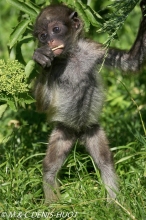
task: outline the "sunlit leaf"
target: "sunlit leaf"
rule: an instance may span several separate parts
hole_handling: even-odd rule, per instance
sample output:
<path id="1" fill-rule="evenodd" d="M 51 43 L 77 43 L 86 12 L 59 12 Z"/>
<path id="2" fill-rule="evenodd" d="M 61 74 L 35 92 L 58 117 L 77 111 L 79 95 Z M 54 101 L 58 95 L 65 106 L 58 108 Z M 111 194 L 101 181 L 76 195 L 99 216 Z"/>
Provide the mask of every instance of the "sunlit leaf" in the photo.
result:
<path id="1" fill-rule="evenodd" d="M 32 16 L 36 17 L 38 13 L 35 11 L 38 9 L 34 10 L 34 8 L 33 8 L 26 4 L 26 3 L 14 0 L 5 0 L 8 2 L 19 10 L 24 12 Z"/>
<path id="2" fill-rule="evenodd" d="M 1 118 L 6 109 L 8 105 L 6 104 L 2 104 L 4 105 L 0 105 L 0 118 Z"/>
<path id="3" fill-rule="evenodd" d="M 96 27 L 100 27 L 103 22 L 103 20 L 101 16 L 87 5 L 82 3 L 81 2 L 82 7 L 88 18 L 88 19 L 92 25 Z"/>
<path id="4" fill-rule="evenodd" d="M 9 106 L 13 111 L 17 111 L 17 109 L 15 105 L 14 101 L 10 100 L 7 100 L 7 103 Z"/>
<path id="5" fill-rule="evenodd" d="M 27 79 L 33 70 L 35 66 L 35 62 L 32 60 L 30 60 L 27 64 L 25 68 L 25 72 Z"/>
<path id="6" fill-rule="evenodd" d="M 31 20 L 24 20 L 20 22 L 15 28 L 10 37 L 9 44 L 8 44 L 10 48 L 11 49 L 17 42 L 21 36 L 25 31 L 30 21 Z"/>

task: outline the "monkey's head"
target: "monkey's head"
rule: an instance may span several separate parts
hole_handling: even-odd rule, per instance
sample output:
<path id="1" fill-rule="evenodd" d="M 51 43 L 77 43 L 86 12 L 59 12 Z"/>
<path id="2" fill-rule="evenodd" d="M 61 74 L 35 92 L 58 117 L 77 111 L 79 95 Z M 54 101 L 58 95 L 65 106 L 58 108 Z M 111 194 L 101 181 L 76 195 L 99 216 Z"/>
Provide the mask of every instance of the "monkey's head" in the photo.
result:
<path id="1" fill-rule="evenodd" d="M 82 23 L 78 16 L 77 12 L 76 12 L 70 8 L 64 5 L 50 5 L 43 9 L 38 16 L 36 20 L 36 23 L 34 29 L 34 36 L 37 37 L 41 45 L 47 45 L 52 49 L 55 56 L 59 56 L 60 54 L 64 54 L 68 52 L 73 47 L 74 43 L 78 38 L 79 37 L 82 30 Z M 57 47 L 60 46 L 60 48 Z"/>

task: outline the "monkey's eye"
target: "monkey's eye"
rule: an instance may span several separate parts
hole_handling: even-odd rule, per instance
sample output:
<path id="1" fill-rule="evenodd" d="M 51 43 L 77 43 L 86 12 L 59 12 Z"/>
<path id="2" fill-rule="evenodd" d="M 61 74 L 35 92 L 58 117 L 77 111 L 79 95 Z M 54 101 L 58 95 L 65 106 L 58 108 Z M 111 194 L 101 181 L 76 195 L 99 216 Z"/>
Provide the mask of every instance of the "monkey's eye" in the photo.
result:
<path id="1" fill-rule="evenodd" d="M 57 34 L 58 33 L 61 31 L 60 27 L 57 26 L 52 29 L 53 33 Z"/>
<path id="2" fill-rule="evenodd" d="M 44 33 L 40 34 L 40 37 L 39 37 L 41 41 L 45 41 L 46 40 L 48 35 L 46 34 L 48 33 Z"/>

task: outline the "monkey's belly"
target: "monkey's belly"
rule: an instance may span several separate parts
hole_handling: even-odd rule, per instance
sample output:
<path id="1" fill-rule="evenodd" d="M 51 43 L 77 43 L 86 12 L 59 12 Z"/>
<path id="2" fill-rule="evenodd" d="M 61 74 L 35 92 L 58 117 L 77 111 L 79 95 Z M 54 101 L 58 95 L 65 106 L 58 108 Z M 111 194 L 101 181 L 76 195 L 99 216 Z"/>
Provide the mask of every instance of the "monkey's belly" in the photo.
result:
<path id="1" fill-rule="evenodd" d="M 60 122 L 69 127 L 71 127 L 78 130 L 79 129 L 83 127 L 90 126 L 90 125 L 98 123 L 98 116 L 100 115 L 100 111 L 101 111 L 103 97 L 99 89 L 95 89 L 94 93 L 93 91 L 92 93 L 92 97 L 91 95 L 87 93 L 86 96 L 83 94 L 79 95 L 78 93 L 74 93 L 70 91 L 66 90 L 63 91 L 58 89 L 59 90 L 54 90 L 52 97 L 52 100 L 48 109 L 48 119 L 49 121 Z"/>

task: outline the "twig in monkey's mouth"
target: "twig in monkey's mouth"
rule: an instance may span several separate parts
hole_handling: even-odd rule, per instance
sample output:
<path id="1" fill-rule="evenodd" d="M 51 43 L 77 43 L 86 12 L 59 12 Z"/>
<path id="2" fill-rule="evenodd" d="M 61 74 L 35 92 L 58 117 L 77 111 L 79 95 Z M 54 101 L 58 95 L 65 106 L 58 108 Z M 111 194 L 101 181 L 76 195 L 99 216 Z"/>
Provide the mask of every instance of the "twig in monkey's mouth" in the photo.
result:
<path id="1" fill-rule="evenodd" d="M 52 51 L 54 51 L 58 49 L 63 49 L 64 47 L 63 43 L 62 45 L 60 45 L 56 47 L 52 48 Z"/>

